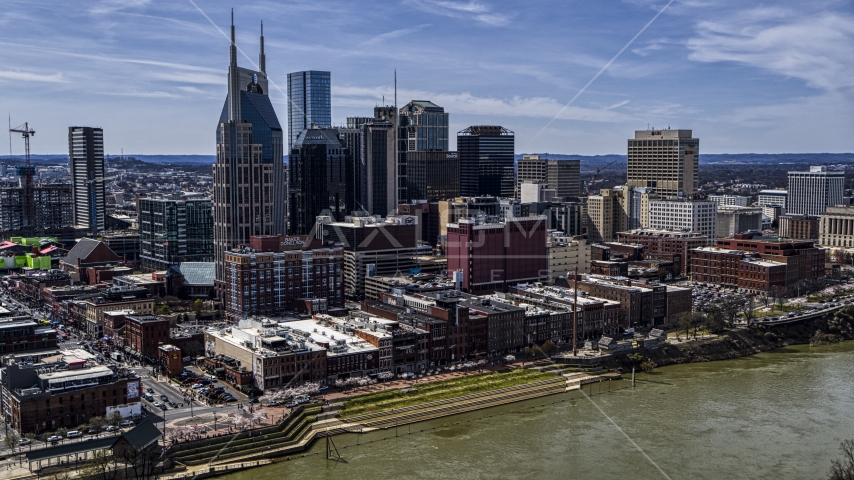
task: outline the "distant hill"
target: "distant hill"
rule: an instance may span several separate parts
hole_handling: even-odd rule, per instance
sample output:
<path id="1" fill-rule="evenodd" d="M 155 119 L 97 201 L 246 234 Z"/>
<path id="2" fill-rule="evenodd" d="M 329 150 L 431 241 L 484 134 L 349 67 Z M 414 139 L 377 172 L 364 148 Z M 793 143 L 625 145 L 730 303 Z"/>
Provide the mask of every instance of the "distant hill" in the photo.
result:
<path id="1" fill-rule="evenodd" d="M 745 154 L 700 154 L 700 164 L 802 164 L 830 165 L 854 163 L 854 153 L 844 153 L 838 154 L 818 153 L 760 154 L 749 153 Z M 581 159 L 582 170 L 594 170 L 614 162 L 610 168 L 624 168 L 626 163 L 626 154 L 588 155 L 577 155 L 541 153 L 545 157 L 551 159 Z M 136 155 L 128 154 L 124 157 L 132 157 L 145 163 L 177 165 L 181 164 L 208 165 L 215 163 L 216 155 Z M 31 161 L 36 164 L 45 165 L 53 165 L 68 164 L 68 155 L 31 155 Z M 25 159 L 21 156 L 6 156 L 0 156 L 0 162 L 10 164 L 21 164 Z M 523 155 L 518 153 L 515 157 L 517 161 L 522 159 Z M 118 158 L 113 155 L 109 158 Z"/>

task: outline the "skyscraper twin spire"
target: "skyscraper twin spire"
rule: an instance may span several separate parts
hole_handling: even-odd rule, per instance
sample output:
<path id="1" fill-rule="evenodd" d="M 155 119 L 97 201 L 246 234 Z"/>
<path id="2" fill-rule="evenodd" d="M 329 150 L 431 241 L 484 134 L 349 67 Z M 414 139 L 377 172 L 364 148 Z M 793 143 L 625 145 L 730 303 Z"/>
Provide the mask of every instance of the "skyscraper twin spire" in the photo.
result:
<path id="1" fill-rule="evenodd" d="M 237 53 L 235 36 L 234 13 L 232 8 L 231 17 L 231 34 L 230 57 L 230 65 L 237 66 Z M 260 72 L 266 75 L 266 65 L 264 49 L 263 21 L 261 21 L 260 48 L 258 67 Z"/>

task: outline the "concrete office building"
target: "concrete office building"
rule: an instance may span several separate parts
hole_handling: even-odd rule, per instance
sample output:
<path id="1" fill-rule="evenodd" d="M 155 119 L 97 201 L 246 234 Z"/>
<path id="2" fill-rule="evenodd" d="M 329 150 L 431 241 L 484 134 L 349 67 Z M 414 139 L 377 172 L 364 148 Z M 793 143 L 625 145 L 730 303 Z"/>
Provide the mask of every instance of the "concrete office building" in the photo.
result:
<path id="1" fill-rule="evenodd" d="M 517 189 L 523 182 L 546 184 L 550 189 L 554 189 L 556 198 L 578 197 L 581 193 L 580 182 L 580 160 L 549 160 L 536 155 L 524 155 L 523 159 L 518 162 L 516 183 Z M 517 192 L 518 199 L 521 192 Z"/>
<path id="2" fill-rule="evenodd" d="M 89 235 L 94 235 L 105 230 L 105 188 L 104 177 L 105 173 L 104 158 L 103 129 L 91 127 L 69 127 L 69 158 L 70 174 L 73 184 L 73 211 L 74 223 L 77 228 L 85 230 Z"/>
<path id="3" fill-rule="evenodd" d="M 844 190 L 844 171 L 832 171 L 823 166 L 811 166 L 809 171 L 788 171 L 788 180 L 789 184 L 786 208 L 788 214 L 820 215 L 829 207 L 842 203 Z"/>
<path id="4" fill-rule="evenodd" d="M 150 197 L 143 197 L 138 199 L 139 255 L 142 269 L 146 271 L 166 270 L 171 266 L 181 262 L 192 261 L 213 262 L 213 227 L 212 204 L 211 199 L 188 199 L 179 195 L 166 196 L 154 194 Z"/>
<path id="5" fill-rule="evenodd" d="M 549 283 L 553 283 L 558 276 L 565 276 L 570 272 L 574 272 L 578 274 L 589 273 L 591 261 L 591 248 L 586 239 L 580 236 L 575 237 L 558 235 L 556 232 L 549 232 L 546 242 L 546 247 L 548 254 L 548 279 Z"/>
<path id="6" fill-rule="evenodd" d="M 717 205 L 714 201 L 702 200 L 694 200 L 682 198 L 673 198 L 665 200 L 650 201 L 650 211 L 649 216 L 651 229 L 681 230 L 687 232 L 696 232 L 706 237 L 711 245 L 717 237 Z"/>
<path id="7" fill-rule="evenodd" d="M 501 126 L 486 126 L 482 125 L 469 127 L 457 133 L 457 147 L 460 159 L 461 195 L 466 196 L 478 196 L 513 197 L 515 192 L 514 177 L 514 152 L 515 138 L 513 132 Z"/>
<path id="8" fill-rule="evenodd" d="M 796 215 L 783 215 L 779 217 L 779 237 L 784 238 L 811 240 L 818 240 L 820 237 L 820 226 L 821 222 L 820 217 L 816 216 L 802 215 Z M 825 218 L 824 214 L 821 218 Z"/>
<path id="9" fill-rule="evenodd" d="M 777 205 L 785 207 L 788 194 L 787 190 L 763 190 L 758 193 L 757 205 L 762 206 L 766 206 Z"/>
<path id="10" fill-rule="evenodd" d="M 692 195 L 698 191 L 699 153 L 699 139 L 692 137 L 692 130 L 671 130 L 643 130 L 635 131 L 635 138 L 628 140 L 627 184 L 637 187 L 646 187 L 651 188 L 662 197 L 676 196 L 681 193 L 688 196 Z"/>
<path id="11" fill-rule="evenodd" d="M 732 195 L 709 195 L 706 199 L 716 202 L 720 206 L 736 206 L 745 207 L 748 205 L 749 197 L 740 196 Z"/>
<path id="12" fill-rule="evenodd" d="M 762 226 L 762 212 L 760 208 L 729 206 L 723 205 L 719 203 L 716 216 L 716 236 L 719 238 L 731 236 L 738 233 L 743 233 L 749 231 L 760 231 Z"/>
<path id="13" fill-rule="evenodd" d="M 217 128 L 217 158 L 213 168 L 213 184 L 214 250 L 216 267 L 217 289 L 221 295 L 225 272 L 223 260 L 225 252 L 237 245 L 248 243 L 250 236 L 284 234 L 286 227 L 287 202 L 286 193 L 286 174 L 283 158 L 283 132 L 268 94 L 268 81 L 266 76 L 262 34 L 259 66 L 260 72 L 237 67 L 237 50 L 234 42 L 235 34 L 232 20 L 231 33 L 230 60 L 228 75 L 228 93 Z"/>
<path id="14" fill-rule="evenodd" d="M 419 247 L 416 238 L 417 216 L 401 216 L 382 218 L 378 216 L 345 216 L 344 221 L 338 222 L 328 216 L 318 216 L 314 238 L 340 243 L 344 250 L 344 277 L 345 295 L 350 300 L 363 300 L 365 293 L 365 277 L 374 275 L 389 276 L 398 276 L 409 272 L 418 266 L 417 257 L 423 254 L 429 254 L 431 250 L 430 246 Z"/>
<path id="15" fill-rule="evenodd" d="M 302 71 L 288 74 L 287 79 L 288 107 L 288 152 L 293 149 L 298 136 L 303 130 L 315 127 L 331 127 L 331 73 L 327 71 Z"/>
<path id="16" fill-rule="evenodd" d="M 854 248 L 854 207 L 850 206 L 837 205 L 829 208 L 821 215 L 819 231 L 819 244 L 824 247 L 831 248 L 843 248 L 850 249 Z"/>

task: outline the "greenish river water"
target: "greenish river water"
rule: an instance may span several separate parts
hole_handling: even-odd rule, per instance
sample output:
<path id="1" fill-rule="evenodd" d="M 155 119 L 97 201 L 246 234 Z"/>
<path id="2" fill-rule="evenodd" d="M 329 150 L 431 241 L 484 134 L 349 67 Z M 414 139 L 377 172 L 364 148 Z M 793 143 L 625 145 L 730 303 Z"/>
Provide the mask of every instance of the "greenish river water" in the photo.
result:
<path id="1" fill-rule="evenodd" d="M 228 480 L 337 479 L 392 478 L 396 479 L 567 478 L 613 479 L 826 479 L 831 460 L 839 458 L 839 442 L 854 435 L 854 341 L 825 347 L 796 346 L 734 360 L 661 368 L 652 375 L 640 374 L 634 390 L 627 380 L 613 382 L 610 393 L 607 384 L 593 386 L 590 396 L 575 392 L 495 408 L 362 435 L 340 435 L 332 438 L 344 461 L 325 461 L 325 443 L 320 441 L 303 457 L 297 454 L 290 461 L 227 475 Z"/>

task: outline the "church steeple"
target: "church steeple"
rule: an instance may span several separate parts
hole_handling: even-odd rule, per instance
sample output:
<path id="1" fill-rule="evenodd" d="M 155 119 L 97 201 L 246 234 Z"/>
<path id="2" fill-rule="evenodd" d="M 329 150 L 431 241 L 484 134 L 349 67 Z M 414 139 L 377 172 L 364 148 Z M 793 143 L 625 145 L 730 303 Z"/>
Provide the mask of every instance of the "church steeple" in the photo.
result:
<path id="1" fill-rule="evenodd" d="M 264 42 L 263 25 L 263 21 L 261 21 L 260 49 L 259 60 L 259 68 L 260 72 L 266 75 L 265 63 Z"/>

